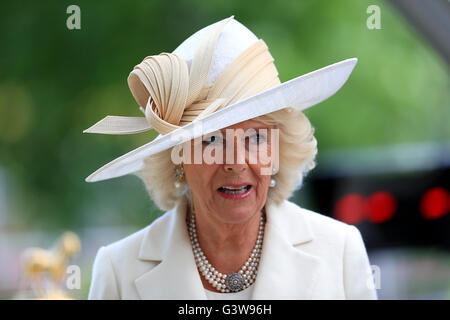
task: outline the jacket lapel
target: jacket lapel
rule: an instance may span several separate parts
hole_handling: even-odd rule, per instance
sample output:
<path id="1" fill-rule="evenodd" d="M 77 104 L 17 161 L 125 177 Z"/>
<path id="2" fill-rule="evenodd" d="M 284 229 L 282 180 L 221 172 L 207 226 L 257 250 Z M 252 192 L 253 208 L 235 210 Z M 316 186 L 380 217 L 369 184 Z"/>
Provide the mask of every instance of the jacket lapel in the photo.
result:
<path id="1" fill-rule="evenodd" d="M 186 211 L 186 202 L 181 202 L 176 209 L 172 210 L 165 215 L 150 228 L 143 240 L 139 256 L 140 260 L 151 260 L 158 261 L 163 260 L 158 265 L 142 275 L 135 280 L 136 287 L 141 299 L 206 299 L 199 273 L 198 273 L 185 223 Z"/>
<path id="2" fill-rule="evenodd" d="M 320 258 L 309 254 L 301 250 L 301 246 L 313 240 L 314 236 L 309 225 L 300 208 L 292 203 L 286 201 L 279 206 L 272 206 L 267 208 L 267 219 L 262 253 L 257 277 L 254 286 L 253 299 L 309 299 L 313 297 L 314 286 L 318 277 L 321 262 Z"/>

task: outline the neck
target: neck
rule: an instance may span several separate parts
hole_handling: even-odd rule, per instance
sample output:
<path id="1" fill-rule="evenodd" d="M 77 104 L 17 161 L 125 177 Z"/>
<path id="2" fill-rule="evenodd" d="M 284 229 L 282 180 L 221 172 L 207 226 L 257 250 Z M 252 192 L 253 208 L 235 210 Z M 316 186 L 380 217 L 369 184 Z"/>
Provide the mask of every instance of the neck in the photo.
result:
<path id="1" fill-rule="evenodd" d="M 251 216 L 246 222 L 234 224 L 221 222 L 214 219 L 213 215 L 203 212 L 196 212 L 196 225 L 198 240 L 201 248 L 211 264 L 216 269 L 222 273 L 229 274 L 233 272 L 237 272 L 247 260 L 254 249 L 258 233 L 262 209 Z"/>

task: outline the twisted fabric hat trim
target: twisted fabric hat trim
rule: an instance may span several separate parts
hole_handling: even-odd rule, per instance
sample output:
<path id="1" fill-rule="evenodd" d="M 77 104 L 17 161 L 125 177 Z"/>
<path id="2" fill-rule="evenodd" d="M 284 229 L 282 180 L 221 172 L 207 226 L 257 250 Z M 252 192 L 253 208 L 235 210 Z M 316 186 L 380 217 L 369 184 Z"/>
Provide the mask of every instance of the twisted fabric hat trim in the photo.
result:
<path id="1" fill-rule="evenodd" d="M 228 65 L 213 85 L 205 85 L 214 51 L 219 37 L 224 27 L 233 17 L 231 17 L 218 23 L 201 42 L 193 58 L 190 69 L 185 60 L 175 54 L 167 53 L 147 57 L 133 69 L 128 78 L 128 84 L 133 95 L 145 117 L 107 116 L 83 132 L 90 133 L 113 134 L 131 134 L 154 129 L 161 134 L 165 134 L 243 99 L 264 91 L 280 84 L 277 71 L 267 47 L 263 40 L 259 40 L 250 46 Z"/>

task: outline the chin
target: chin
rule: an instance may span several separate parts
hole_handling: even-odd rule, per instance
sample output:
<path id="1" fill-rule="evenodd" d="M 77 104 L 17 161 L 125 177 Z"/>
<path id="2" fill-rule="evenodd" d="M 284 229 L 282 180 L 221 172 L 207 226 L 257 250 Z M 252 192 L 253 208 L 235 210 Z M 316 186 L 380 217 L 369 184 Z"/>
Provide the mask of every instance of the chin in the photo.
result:
<path id="1" fill-rule="evenodd" d="M 249 219 L 255 214 L 257 210 L 256 206 L 251 206 L 239 205 L 237 202 L 235 205 L 227 206 L 223 206 L 217 211 L 220 212 L 220 219 L 226 223 L 243 223 Z"/>

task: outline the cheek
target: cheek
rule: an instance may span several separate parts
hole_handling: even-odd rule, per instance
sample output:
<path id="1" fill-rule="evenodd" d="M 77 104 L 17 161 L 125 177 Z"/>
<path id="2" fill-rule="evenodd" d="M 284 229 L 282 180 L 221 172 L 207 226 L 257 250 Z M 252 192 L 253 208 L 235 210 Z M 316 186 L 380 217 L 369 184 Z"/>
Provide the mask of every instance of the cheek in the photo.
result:
<path id="1" fill-rule="evenodd" d="M 256 145 L 252 146 L 249 150 L 249 154 L 254 155 L 252 156 L 257 156 L 258 162 L 261 165 L 267 164 L 271 160 L 272 154 L 272 150 L 270 142 L 266 142 L 256 146 Z"/>
<path id="2" fill-rule="evenodd" d="M 249 151 L 248 162 L 252 168 L 253 173 L 258 176 L 258 180 L 266 180 L 267 176 L 269 176 L 268 180 L 270 180 L 270 176 L 272 173 L 271 167 L 273 162 L 272 155 L 272 151 L 269 145 L 264 145 L 255 152 Z"/>
<path id="3" fill-rule="evenodd" d="M 212 185 L 213 178 L 215 170 L 214 166 L 202 164 L 203 165 L 188 164 L 184 165 L 185 176 L 186 180 L 190 187 L 195 193 L 204 192 L 205 190 L 209 190 Z"/>
<path id="4" fill-rule="evenodd" d="M 258 186 L 258 192 L 260 192 L 264 191 L 269 188 L 271 176 L 270 173 L 271 173 L 270 166 L 264 166 L 258 163 L 259 164 L 251 165 L 250 166 L 257 180 Z"/>

